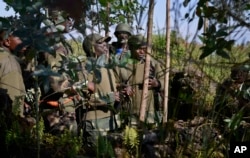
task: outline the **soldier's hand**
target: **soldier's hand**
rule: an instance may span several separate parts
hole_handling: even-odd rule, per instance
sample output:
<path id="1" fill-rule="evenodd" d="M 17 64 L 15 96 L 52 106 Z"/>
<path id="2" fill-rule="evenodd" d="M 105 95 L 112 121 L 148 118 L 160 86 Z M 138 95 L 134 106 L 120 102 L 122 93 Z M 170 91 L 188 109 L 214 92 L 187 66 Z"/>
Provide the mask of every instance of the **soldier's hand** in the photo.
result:
<path id="1" fill-rule="evenodd" d="M 155 78 L 151 79 L 149 79 L 148 86 L 148 88 L 158 88 L 160 86 L 159 81 Z"/>
<path id="2" fill-rule="evenodd" d="M 120 102 L 118 101 L 120 101 L 120 96 L 119 92 L 114 92 L 115 100 L 116 101 Z"/>
<path id="3" fill-rule="evenodd" d="M 95 84 L 92 82 L 88 82 L 88 85 L 87 86 L 89 91 L 94 92 L 95 88 Z"/>
<path id="4" fill-rule="evenodd" d="M 134 88 L 133 90 L 132 86 L 126 86 L 122 91 L 122 93 L 130 96 L 134 94 Z"/>

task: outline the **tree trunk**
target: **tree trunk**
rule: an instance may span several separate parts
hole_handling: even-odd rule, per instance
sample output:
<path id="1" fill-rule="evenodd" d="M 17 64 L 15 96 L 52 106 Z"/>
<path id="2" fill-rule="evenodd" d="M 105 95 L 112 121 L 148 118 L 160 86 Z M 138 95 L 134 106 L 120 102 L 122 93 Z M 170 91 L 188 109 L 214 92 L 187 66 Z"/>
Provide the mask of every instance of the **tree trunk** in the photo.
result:
<path id="1" fill-rule="evenodd" d="M 208 20 L 205 16 L 204 18 L 204 22 L 203 33 L 205 34 L 207 32 L 208 24 Z M 208 2 L 206 2 L 206 6 L 208 6 Z M 205 43 L 202 44 L 205 46 Z"/>
<path id="2" fill-rule="evenodd" d="M 164 108 L 163 119 L 163 123 L 165 123 L 167 122 L 168 114 L 168 105 L 169 89 L 169 80 L 170 64 L 170 36 L 171 32 L 170 27 L 170 0 L 167 0 L 166 3 L 166 16 L 167 14 L 166 19 L 166 57 L 165 68 L 165 73 L 164 96 Z"/>
<path id="3" fill-rule="evenodd" d="M 142 95 L 142 101 L 140 107 L 140 121 L 144 122 L 145 120 L 145 114 L 147 102 L 148 90 L 148 81 L 149 77 L 150 63 L 150 59 L 151 49 L 150 45 L 152 44 L 152 36 L 153 20 L 154 2 L 154 0 L 150 0 L 149 5 L 148 19 L 147 28 L 147 42 L 148 46 L 147 49 L 145 65 L 144 70 L 144 79 Z"/>
<path id="4" fill-rule="evenodd" d="M 105 36 L 109 36 L 109 20 L 110 8 L 110 4 L 111 3 L 107 2 L 106 13 L 106 23 L 104 24 L 105 26 L 104 25 L 105 29 Z"/>

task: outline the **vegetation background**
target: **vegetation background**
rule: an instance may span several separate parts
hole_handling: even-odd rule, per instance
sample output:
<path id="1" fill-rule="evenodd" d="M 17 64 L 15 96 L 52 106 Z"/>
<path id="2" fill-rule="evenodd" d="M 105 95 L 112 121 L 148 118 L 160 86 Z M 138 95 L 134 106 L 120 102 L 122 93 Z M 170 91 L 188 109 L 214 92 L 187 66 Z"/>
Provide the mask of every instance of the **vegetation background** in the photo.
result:
<path id="1" fill-rule="evenodd" d="M 210 116 L 210 120 L 198 125 L 191 134 L 191 138 L 184 143 L 177 137 L 174 142 L 173 154 L 167 150 L 159 150 L 159 157 L 165 157 L 169 156 L 181 157 L 185 156 L 192 157 L 228 157 L 228 148 L 231 137 L 237 135 L 242 122 L 242 118 L 239 111 L 232 118 L 228 118 L 229 122 L 225 128 L 226 133 L 219 133 L 220 139 L 208 140 L 210 135 L 209 131 L 206 136 L 201 133 L 214 127 L 215 122 L 213 117 L 213 104 L 216 91 L 216 86 L 221 83 L 230 76 L 231 67 L 248 60 L 250 51 L 249 38 L 244 39 L 245 35 L 249 33 L 250 24 L 249 20 L 250 8 L 249 2 L 244 0 L 179 0 L 171 1 L 169 0 L 165 2 L 171 3 L 171 10 L 166 10 L 166 12 L 171 14 L 171 39 L 166 39 L 166 30 L 169 28 L 158 28 L 156 23 L 154 23 L 152 56 L 164 64 L 166 59 L 166 40 L 170 40 L 170 51 L 171 55 L 170 72 L 170 79 L 172 80 L 175 72 L 184 72 L 189 74 L 192 83 L 201 83 L 197 86 L 194 86 L 196 92 L 191 103 L 196 105 L 195 117 L 206 117 Z M 40 26 L 43 20 L 47 18 L 45 15 L 45 8 L 62 10 L 72 18 L 74 22 L 74 28 L 81 32 L 84 38 L 88 32 L 98 32 L 104 34 L 110 34 L 110 27 L 120 22 L 126 22 L 132 25 L 136 33 L 142 33 L 146 35 L 146 20 L 148 16 L 148 7 L 150 0 L 80 0 L 47 0 L 43 1 L 9 0 L 3 0 L 7 5 L 6 10 L 13 9 L 19 16 L 9 18 L 13 26 L 23 30 L 24 35 L 32 41 L 35 57 L 37 52 L 45 50 L 54 42 L 40 35 L 42 34 Z M 81 148 L 81 139 L 73 137 L 66 133 L 58 137 L 43 132 L 43 122 L 37 117 L 37 124 L 28 137 L 24 137 L 19 131 L 21 127 L 16 126 L 10 130 L 6 139 L 9 145 L 13 145 L 20 150 L 24 157 L 32 147 L 35 151 L 29 155 L 39 157 L 47 156 L 56 157 L 76 157 L 84 154 Z M 140 157 L 137 149 L 141 146 L 137 140 L 138 131 L 130 128 L 125 130 L 124 140 L 124 144 L 127 151 L 124 157 Z M 174 137 L 181 133 L 176 128 L 170 119 L 164 127 L 167 130 L 163 132 L 162 136 L 166 136 L 157 144 L 166 146 L 167 139 L 174 133 Z M 84 56 L 81 46 L 81 40 L 72 38 L 71 40 L 60 39 L 67 44 L 69 44 L 75 53 L 72 57 L 72 59 Z M 109 147 L 103 143 L 99 148 L 99 157 L 110 157 Z M 196 135 L 196 131 L 200 132 L 200 148 L 196 148 L 194 144 Z M 180 26 L 182 22 L 186 22 L 187 24 L 184 30 Z M 187 124 L 182 127 L 187 127 L 187 131 L 194 128 Z M 34 143 L 36 147 L 29 145 Z M 184 97 L 185 102 L 189 99 Z M 211 116 L 206 114 L 207 110 Z M 36 102 L 35 107 L 39 107 Z M 161 19 L 163 22 L 167 19 Z M 186 31 L 183 37 L 182 33 Z M 192 30 L 192 36 L 189 35 Z M 157 1 L 150 1 L 157 3 Z"/>

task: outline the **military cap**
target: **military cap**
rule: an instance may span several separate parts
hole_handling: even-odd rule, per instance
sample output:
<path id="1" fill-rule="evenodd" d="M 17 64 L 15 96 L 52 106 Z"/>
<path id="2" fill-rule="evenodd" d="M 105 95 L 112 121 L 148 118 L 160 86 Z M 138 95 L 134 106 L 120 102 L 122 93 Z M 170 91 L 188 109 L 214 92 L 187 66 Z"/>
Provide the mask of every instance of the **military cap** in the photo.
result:
<path id="1" fill-rule="evenodd" d="M 144 36 L 140 34 L 136 34 L 138 35 L 133 35 L 128 39 L 128 43 L 130 47 L 138 47 L 147 45 L 147 44 L 146 40 Z"/>
<path id="2" fill-rule="evenodd" d="M 249 72 L 250 70 L 250 65 L 246 64 L 238 64 L 234 66 L 231 68 L 231 71 L 242 71 Z"/>
<path id="3" fill-rule="evenodd" d="M 132 33 L 132 29 L 131 26 L 126 23 L 121 23 L 116 26 L 114 34 L 117 36 L 118 33 L 121 32 L 125 32 L 129 34 L 131 37 Z"/>
<path id="4" fill-rule="evenodd" d="M 91 34 L 85 37 L 85 38 L 83 42 L 82 46 L 87 56 L 92 56 L 94 52 L 93 53 L 93 48 L 94 44 L 105 42 L 109 42 L 111 39 L 112 38 L 108 36 L 104 37 L 99 34 L 94 33 L 92 34 Z"/>

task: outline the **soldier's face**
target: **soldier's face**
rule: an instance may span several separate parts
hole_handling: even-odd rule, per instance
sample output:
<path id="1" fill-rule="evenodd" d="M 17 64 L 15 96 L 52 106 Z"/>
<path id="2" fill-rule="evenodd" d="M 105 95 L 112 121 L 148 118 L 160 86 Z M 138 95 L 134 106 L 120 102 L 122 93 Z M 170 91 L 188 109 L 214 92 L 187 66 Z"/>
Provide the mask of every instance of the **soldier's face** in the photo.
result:
<path id="1" fill-rule="evenodd" d="M 137 59 L 140 60 L 144 59 L 146 54 L 147 48 L 147 46 L 141 46 L 136 49 L 135 50 L 135 54 Z"/>
<path id="2" fill-rule="evenodd" d="M 17 47 L 20 46 L 22 43 L 22 41 L 19 37 L 11 35 L 7 38 L 9 39 L 6 39 L 4 43 L 6 44 L 4 45 L 10 49 L 10 51 L 13 51 L 24 52 L 25 50 L 24 46 L 23 48 Z"/>
<path id="3" fill-rule="evenodd" d="M 122 42 L 123 41 L 128 40 L 129 36 L 130 35 L 126 32 L 119 32 L 118 31 L 117 36 L 118 41 Z"/>
<path id="4" fill-rule="evenodd" d="M 103 54 L 109 54 L 108 43 L 104 42 L 100 42 L 102 43 L 97 43 L 94 45 L 95 51 L 95 55 L 98 56 L 102 55 Z"/>
<path id="5" fill-rule="evenodd" d="M 65 28 L 64 32 L 65 31 L 66 32 L 70 32 L 72 30 L 73 22 L 72 21 L 67 19 L 68 20 L 64 20 L 66 21 L 62 24 Z"/>

